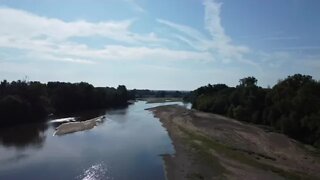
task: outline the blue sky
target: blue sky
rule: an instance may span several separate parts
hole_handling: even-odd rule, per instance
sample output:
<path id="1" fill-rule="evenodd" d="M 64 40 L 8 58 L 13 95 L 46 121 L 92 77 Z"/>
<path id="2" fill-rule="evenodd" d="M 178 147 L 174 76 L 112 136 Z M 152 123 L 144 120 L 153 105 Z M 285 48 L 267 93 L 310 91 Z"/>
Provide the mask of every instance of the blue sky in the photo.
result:
<path id="1" fill-rule="evenodd" d="M 111 0 L 0 0 L 0 79 L 14 80 L 21 79 L 35 80 L 44 82 L 51 81 L 67 81 L 74 82 L 85 81 L 98 86 L 115 86 L 123 84 L 130 88 L 170 89 L 175 90 L 192 90 L 200 86 L 210 83 L 224 83 L 231 86 L 237 85 L 240 78 L 248 76 L 254 76 L 259 80 L 258 84 L 265 87 L 274 85 L 277 81 L 295 73 L 299 73 L 312 75 L 316 79 L 320 79 L 320 0 L 270 0 L 266 1 L 248 0 L 237 1 L 233 0 Z"/>

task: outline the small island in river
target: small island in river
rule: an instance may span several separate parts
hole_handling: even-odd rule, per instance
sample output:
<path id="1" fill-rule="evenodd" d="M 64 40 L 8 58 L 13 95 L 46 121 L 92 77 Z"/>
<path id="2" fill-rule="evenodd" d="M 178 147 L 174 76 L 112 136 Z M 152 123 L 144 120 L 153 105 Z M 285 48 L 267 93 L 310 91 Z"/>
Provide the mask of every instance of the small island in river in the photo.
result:
<path id="1" fill-rule="evenodd" d="M 62 135 L 75 132 L 87 130 L 94 128 L 97 124 L 97 122 L 101 121 L 106 117 L 102 116 L 101 116 L 91 119 L 85 121 L 73 122 L 64 123 L 57 127 L 55 133 L 54 131 L 54 135 Z"/>

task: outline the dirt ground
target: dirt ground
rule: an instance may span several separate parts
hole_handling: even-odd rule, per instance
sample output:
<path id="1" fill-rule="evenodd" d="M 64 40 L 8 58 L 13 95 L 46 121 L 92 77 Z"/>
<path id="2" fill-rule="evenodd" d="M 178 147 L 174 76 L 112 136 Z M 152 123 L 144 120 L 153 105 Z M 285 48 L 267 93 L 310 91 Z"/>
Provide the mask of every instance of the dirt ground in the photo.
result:
<path id="1" fill-rule="evenodd" d="M 318 150 L 310 147 L 307 150 L 306 146 L 282 134 L 266 131 L 253 125 L 244 123 L 218 115 L 193 110 L 189 110 L 177 105 L 170 105 L 168 106 L 161 106 L 149 109 L 158 117 L 168 132 L 176 151 L 175 155 L 164 155 L 165 168 L 167 179 L 171 180 L 188 179 L 270 179 L 320 179 L 320 160 Z"/>

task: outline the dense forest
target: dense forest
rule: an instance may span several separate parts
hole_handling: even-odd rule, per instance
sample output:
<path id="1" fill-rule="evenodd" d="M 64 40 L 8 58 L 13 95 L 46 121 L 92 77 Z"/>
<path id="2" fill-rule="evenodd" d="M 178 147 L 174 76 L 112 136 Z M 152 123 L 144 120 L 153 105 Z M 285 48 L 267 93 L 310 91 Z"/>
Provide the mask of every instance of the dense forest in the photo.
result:
<path id="1" fill-rule="evenodd" d="M 220 114 L 246 122 L 271 126 L 276 130 L 281 132 L 293 138 L 305 143 L 311 144 L 320 148 L 320 82 L 307 75 L 296 74 L 279 81 L 276 85 L 271 88 L 264 88 L 257 86 L 257 79 L 253 77 L 249 77 L 240 79 L 240 84 L 235 87 L 229 87 L 224 84 L 207 85 L 194 90 L 188 98 L 193 102 L 193 108 L 203 111 Z"/>
<path id="2" fill-rule="evenodd" d="M 46 119 L 45 117 L 52 113 L 55 114 L 74 112 L 85 110 L 122 106 L 125 106 L 132 95 L 127 90 L 125 86 L 121 85 L 116 88 L 104 87 L 95 87 L 90 84 L 82 82 L 78 83 L 53 82 L 49 82 L 45 84 L 38 82 L 14 81 L 10 83 L 5 80 L 0 83 L 0 122 L 2 126 L 35 121 L 42 121 Z"/>

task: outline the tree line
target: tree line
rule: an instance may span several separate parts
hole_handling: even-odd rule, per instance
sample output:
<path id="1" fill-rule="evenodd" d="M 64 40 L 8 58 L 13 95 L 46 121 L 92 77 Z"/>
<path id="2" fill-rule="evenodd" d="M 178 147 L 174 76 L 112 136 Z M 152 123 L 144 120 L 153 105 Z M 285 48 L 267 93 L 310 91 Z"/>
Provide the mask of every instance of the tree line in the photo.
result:
<path id="1" fill-rule="evenodd" d="M 135 98 L 166 98 L 164 97 L 168 98 L 172 97 L 177 98 L 182 98 L 188 94 L 190 92 L 186 91 L 176 91 L 162 90 L 158 90 L 140 89 L 134 89 L 129 92 L 135 96 Z"/>
<path id="2" fill-rule="evenodd" d="M 0 121 L 1 125 L 10 125 L 38 121 L 42 121 L 46 119 L 45 117 L 51 114 L 59 114 L 75 112 L 86 110 L 104 108 L 123 106 L 127 105 L 127 101 L 132 97 L 124 85 L 120 85 L 116 88 L 108 87 L 95 87 L 88 83 L 83 82 L 77 83 L 55 82 L 42 83 L 38 82 L 14 81 L 10 82 L 3 80 L 0 84 Z"/>
<path id="3" fill-rule="evenodd" d="M 224 84 L 207 85 L 194 90 L 190 95 L 185 98 L 193 103 L 193 108 L 203 111 L 221 114 L 242 121 L 258 124 L 271 126 L 276 130 L 304 143 L 310 144 L 320 148 L 320 82 L 315 80 L 309 75 L 296 74 L 283 80 L 279 80 L 278 83 L 271 88 L 264 88 L 257 86 L 257 79 L 254 77 L 247 77 L 239 80 L 240 84 L 235 87 L 229 87 Z"/>

